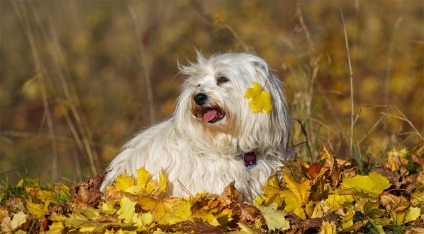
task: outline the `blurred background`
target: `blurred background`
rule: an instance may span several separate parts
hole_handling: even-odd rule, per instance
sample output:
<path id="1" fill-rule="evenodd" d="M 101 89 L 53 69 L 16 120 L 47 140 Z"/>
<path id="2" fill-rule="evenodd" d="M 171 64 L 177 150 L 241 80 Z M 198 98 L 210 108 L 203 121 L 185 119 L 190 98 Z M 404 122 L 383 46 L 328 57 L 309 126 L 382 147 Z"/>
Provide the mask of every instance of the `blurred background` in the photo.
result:
<path id="1" fill-rule="evenodd" d="M 183 81 L 178 72 L 178 63 L 184 65 L 190 60 L 194 62 L 197 48 L 207 57 L 216 53 L 251 51 L 264 58 L 283 82 L 296 130 L 292 142 L 299 156 L 309 161 L 315 161 L 322 145 L 339 157 L 350 159 L 358 156 L 371 166 L 384 159 L 388 150 L 414 146 L 424 137 L 424 4 L 422 0 L 342 1 L 83 1 L 76 0 L 58 1 L 14 1 L 2 0 L 0 7 L 0 181 L 16 181 L 23 176 L 42 177 L 48 180 L 81 180 L 101 173 L 126 141 L 139 131 L 171 116 Z"/>

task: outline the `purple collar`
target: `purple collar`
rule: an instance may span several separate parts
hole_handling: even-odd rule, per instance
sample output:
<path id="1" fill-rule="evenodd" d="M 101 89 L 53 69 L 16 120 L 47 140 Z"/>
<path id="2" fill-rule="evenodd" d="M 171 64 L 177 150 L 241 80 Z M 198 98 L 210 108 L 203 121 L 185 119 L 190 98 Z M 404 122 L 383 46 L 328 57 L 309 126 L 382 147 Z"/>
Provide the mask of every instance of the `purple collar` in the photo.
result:
<path id="1" fill-rule="evenodd" d="M 254 167 L 257 166 L 256 157 L 256 153 L 254 152 L 246 152 L 248 153 L 244 153 L 243 156 L 244 163 L 246 168 L 250 168 L 249 169 Z"/>

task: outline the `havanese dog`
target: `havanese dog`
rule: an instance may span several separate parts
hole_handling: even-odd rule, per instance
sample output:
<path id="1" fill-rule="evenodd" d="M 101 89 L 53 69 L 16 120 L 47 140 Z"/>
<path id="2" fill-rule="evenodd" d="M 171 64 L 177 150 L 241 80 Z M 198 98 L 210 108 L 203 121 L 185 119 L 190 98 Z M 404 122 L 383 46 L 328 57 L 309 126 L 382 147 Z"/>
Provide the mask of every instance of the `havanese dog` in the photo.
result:
<path id="1" fill-rule="evenodd" d="M 108 167 L 100 190 L 104 191 L 106 185 L 113 183 L 117 176 L 124 173 L 136 177 L 136 170 L 143 166 L 156 179 L 163 168 L 168 180 L 168 196 L 186 197 L 199 192 L 206 192 L 219 195 L 230 182 L 235 181 L 235 186 L 243 196 L 245 200 L 250 201 L 261 193 L 262 187 L 270 176 L 278 172 L 283 160 L 291 158 L 292 152 L 289 143 L 293 128 L 284 94 L 278 78 L 272 73 L 264 60 L 250 53 L 235 53 L 219 54 L 206 59 L 198 52 L 197 63 L 191 63 L 187 66 L 180 66 L 180 73 L 186 76 L 174 115 L 169 119 L 143 131 L 130 140 Z"/>

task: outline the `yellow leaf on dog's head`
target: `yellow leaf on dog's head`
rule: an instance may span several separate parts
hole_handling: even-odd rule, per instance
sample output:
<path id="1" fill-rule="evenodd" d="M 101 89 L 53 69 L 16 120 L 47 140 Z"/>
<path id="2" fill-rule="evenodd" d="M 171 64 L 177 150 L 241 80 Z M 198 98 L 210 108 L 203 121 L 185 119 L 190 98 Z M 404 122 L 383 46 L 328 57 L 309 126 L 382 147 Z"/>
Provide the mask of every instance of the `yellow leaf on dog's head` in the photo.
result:
<path id="1" fill-rule="evenodd" d="M 249 101 L 250 107 L 251 105 L 252 112 L 260 112 L 263 110 L 267 113 L 265 114 L 270 114 L 272 107 L 271 97 L 270 93 L 266 92 L 259 84 L 258 82 L 253 82 L 253 87 L 246 90 L 244 98 L 248 98 L 252 100 Z"/>

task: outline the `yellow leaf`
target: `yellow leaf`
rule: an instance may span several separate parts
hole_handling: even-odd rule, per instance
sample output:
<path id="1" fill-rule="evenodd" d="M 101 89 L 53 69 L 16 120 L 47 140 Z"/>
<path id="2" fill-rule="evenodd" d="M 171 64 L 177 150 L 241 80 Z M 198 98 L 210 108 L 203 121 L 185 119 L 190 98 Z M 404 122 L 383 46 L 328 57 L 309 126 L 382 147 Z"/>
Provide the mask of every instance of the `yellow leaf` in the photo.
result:
<path id="1" fill-rule="evenodd" d="M 100 207 L 103 213 L 109 215 L 111 215 L 115 213 L 116 211 L 116 209 L 115 209 L 113 204 L 104 202 L 101 206 L 102 207 Z"/>
<path id="2" fill-rule="evenodd" d="M 126 192 L 127 190 L 135 185 L 133 177 L 126 175 L 128 174 L 123 174 L 119 176 L 118 176 L 114 182 L 113 184 L 117 189 L 121 191 L 125 191 Z"/>
<path id="3" fill-rule="evenodd" d="M 282 188 L 280 187 L 280 183 L 278 177 L 278 176 L 279 175 L 275 174 L 273 175 L 268 178 L 267 185 L 277 189 L 278 189 Z"/>
<path id="4" fill-rule="evenodd" d="M 125 224 L 131 222 L 135 213 L 135 208 L 136 202 L 131 201 L 128 197 L 124 196 L 121 199 L 120 204 L 120 208 L 117 212 L 118 216 L 119 219 L 123 219 Z"/>
<path id="5" fill-rule="evenodd" d="M 354 207 L 349 207 L 342 219 L 341 222 L 341 230 L 344 231 L 350 231 L 353 226 L 354 222 L 353 221 L 353 217 L 355 213 Z"/>
<path id="6" fill-rule="evenodd" d="M 189 220 L 192 216 L 191 207 L 191 202 L 185 199 L 180 198 L 166 197 L 160 200 L 155 199 L 151 197 L 140 197 L 139 203 L 144 210 L 148 210 L 152 212 L 154 219 L 160 224 L 166 225 L 170 225 Z"/>
<path id="7" fill-rule="evenodd" d="M 409 209 L 404 212 L 397 213 L 395 212 L 391 212 L 391 216 L 394 222 L 398 225 L 405 224 L 416 220 L 420 217 L 421 213 L 421 211 L 419 207 L 410 207 Z"/>
<path id="8" fill-rule="evenodd" d="M 277 210 L 277 203 L 276 205 L 275 203 L 271 205 L 267 207 L 268 206 L 259 206 L 258 209 L 260 210 L 264 217 L 267 224 L 269 230 L 282 230 L 282 231 L 290 229 L 290 222 L 285 219 L 284 217 L 287 213 Z"/>
<path id="9" fill-rule="evenodd" d="M 304 210 L 306 214 L 309 218 L 312 215 L 315 207 L 315 203 L 313 201 L 309 201 L 306 205 Z"/>
<path id="10" fill-rule="evenodd" d="M 303 205 L 307 203 L 310 192 L 311 187 L 310 180 L 303 178 L 301 179 L 300 183 L 298 183 L 290 176 L 286 174 L 282 177 L 286 183 L 287 188 L 289 188 L 291 192 L 295 195 L 300 204 Z"/>
<path id="11" fill-rule="evenodd" d="M 321 229 L 319 233 L 320 234 L 334 234 L 332 233 L 336 234 L 337 232 L 336 228 L 336 224 L 334 222 L 330 222 L 324 221 L 322 224 Z"/>
<path id="12" fill-rule="evenodd" d="M 339 193 L 343 194 L 356 195 L 364 195 L 369 196 L 375 198 L 385 190 L 391 186 L 389 180 L 385 177 L 373 171 L 367 176 L 358 175 L 354 177 L 350 178 L 345 178 L 342 184 L 343 190 Z"/>
<path id="13" fill-rule="evenodd" d="M 15 229 L 19 227 L 26 222 L 26 219 L 27 215 L 23 212 L 21 211 L 13 215 L 13 217 L 11 221 L 11 225 L 12 229 Z"/>
<path id="14" fill-rule="evenodd" d="M 28 212 L 38 218 L 40 218 L 48 211 L 48 207 L 42 204 L 36 204 L 28 201 L 27 204 Z"/>
<path id="15" fill-rule="evenodd" d="M 257 207 L 261 205 L 265 205 L 267 206 L 273 203 L 280 204 L 282 204 L 282 197 L 280 193 L 283 192 L 271 185 L 265 185 L 264 187 L 263 185 L 264 194 L 263 194 L 255 199 L 254 201 L 254 205 Z"/>
<path id="16" fill-rule="evenodd" d="M 142 188 L 145 189 L 149 180 L 150 180 L 151 175 L 143 168 L 139 168 L 137 171 L 137 183 L 139 186 L 140 184 Z"/>
<path id="17" fill-rule="evenodd" d="M 234 234 L 257 234 L 262 233 L 253 229 L 247 225 L 243 223 L 239 222 L 241 223 L 238 223 L 238 224 L 240 228 L 240 230 L 239 231 L 231 232 Z"/>
<path id="18" fill-rule="evenodd" d="M 23 187 L 24 181 L 22 178 L 17 184 L 17 187 Z"/>
<path id="19" fill-rule="evenodd" d="M 59 234 L 64 232 L 65 228 L 65 227 L 62 222 L 53 222 L 49 227 L 49 233 L 54 234 Z"/>
<path id="20" fill-rule="evenodd" d="M 328 205 L 332 209 L 330 210 L 335 211 L 340 208 L 345 206 L 345 204 L 352 204 L 354 200 L 354 199 L 353 195 L 343 195 L 336 193 L 332 194 L 330 194 L 326 200 L 325 200 Z"/>
<path id="21" fill-rule="evenodd" d="M 272 108 L 271 95 L 260 86 L 258 82 L 253 82 L 253 87 L 246 90 L 245 95 L 244 97 L 250 99 L 249 103 L 253 112 L 260 112 L 263 110 L 268 114 L 271 112 Z"/>
<path id="22" fill-rule="evenodd" d="M 142 228 L 142 230 L 146 230 L 150 227 L 148 226 L 153 223 L 154 219 L 152 214 L 150 213 L 137 213 L 137 214 L 133 216 L 133 220 L 132 221 L 136 227 Z"/>
<path id="23" fill-rule="evenodd" d="M 167 186 L 167 179 L 163 170 L 162 171 L 161 169 L 159 178 L 158 193 L 160 194 L 166 192 Z"/>
<path id="24" fill-rule="evenodd" d="M 288 212 L 296 209 L 297 208 L 302 206 L 302 205 L 298 199 L 293 193 L 291 190 L 284 190 L 280 192 L 280 196 L 281 196 L 283 200 L 285 205 L 284 207 L 284 211 Z"/>

